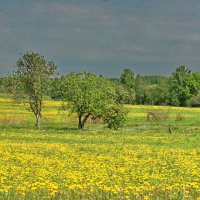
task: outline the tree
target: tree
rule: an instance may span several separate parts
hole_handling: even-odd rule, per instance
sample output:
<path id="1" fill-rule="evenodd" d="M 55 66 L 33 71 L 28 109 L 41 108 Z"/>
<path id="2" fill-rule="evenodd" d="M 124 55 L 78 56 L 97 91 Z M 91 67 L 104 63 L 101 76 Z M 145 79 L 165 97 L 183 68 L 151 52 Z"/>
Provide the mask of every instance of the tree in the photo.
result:
<path id="1" fill-rule="evenodd" d="M 131 69 L 126 68 L 126 70 L 125 68 L 121 76 L 120 77 L 120 82 L 125 85 L 129 88 L 134 89 L 135 87 L 135 83 L 134 74 L 131 70 Z"/>
<path id="2" fill-rule="evenodd" d="M 130 69 L 126 68 L 126 70 L 125 68 L 121 76 L 120 77 L 120 83 L 125 86 L 125 87 L 128 92 L 127 98 L 126 99 L 126 103 L 131 104 L 133 104 L 135 101 L 135 83 L 134 74 Z"/>
<path id="3" fill-rule="evenodd" d="M 179 66 L 181 67 L 176 68 L 175 72 L 172 73 L 170 84 L 170 100 L 172 105 L 179 106 L 185 106 L 187 105 L 187 101 L 192 97 L 192 94 L 191 94 L 189 85 L 187 84 L 187 80 L 191 73 L 191 71 L 184 66 Z"/>
<path id="4" fill-rule="evenodd" d="M 56 72 L 56 65 L 52 62 L 54 61 L 49 61 L 45 60 L 45 58 L 37 53 L 30 52 L 26 52 L 22 57 L 20 57 L 16 64 L 16 70 L 14 71 L 15 83 L 15 98 L 19 100 L 24 100 L 28 102 L 30 106 L 30 110 L 34 113 L 36 120 L 36 125 L 39 130 L 40 126 L 40 122 L 42 115 L 42 106 L 43 96 L 45 92 L 48 88 L 50 82 L 49 77 L 53 76 Z"/>
<path id="5" fill-rule="evenodd" d="M 125 87 L 123 87 L 125 86 L 119 83 L 113 83 L 113 85 L 115 88 L 115 89 L 117 96 L 117 103 L 122 103 L 120 104 L 127 103 L 127 99 L 129 98 L 129 93 Z"/>
<path id="6" fill-rule="evenodd" d="M 60 100 L 62 99 L 61 90 L 61 85 L 62 77 L 60 78 L 56 77 L 58 78 L 51 79 L 52 82 L 49 95 L 52 99 L 56 100 Z"/>
<path id="7" fill-rule="evenodd" d="M 145 103 L 147 104 L 154 105 L 156 104 L 158 100 L 157 97 L 158 99 L 157 92 L 157 85 L 155 84 L 151 84 L 153 85 L 147 85 L 145 92 L 146 97 L 146 101 Z"/>
<path id="8" fill-rule="evenodd" d="M 169 87 L 167 82 L 165 79 L 158 84 L 151 84 L 147 85 L 145 92 L 146 97 L 146 101 L 145 104 L 158 105 L 167 105 L 169 100 Z"/>
<path id="9" fill-rule="evenodd" d="M 145 93 L 147 86 L 143 78 L 144 77 L 142 77 L 139 75 L 137 75 L 136 78 L 135 83 L 136 99 L 136 103 L 139 104 L 145 104 L 146 102 L 146 95 Z"/>
<path id="10" fill-rule="evenodd" d="M 107 109 L 108 105 L 112 105 L 116 104 L 117 98 L 116 94 L 115 89 L 111 83 L 107 80 L 101 76 L 97 76 L 91 73 L 85 73 L 72 73 L 62 78 L 62 96 L 63 100 L 67 102 L 67 108 L 70 109 L 71 113 L 76 113 L 78 117 L 78 128 L 80 129 L 84 128 L 86 122 L 89 117 L 99 117 L 103 118 L 104 114 Z"/>
<path id="11" fill-rule="evenodd" d="M 189 106 L 198 107 L 200 106 L 200 73 L 196 72 L 197 73 L 192 73 L 187 77 L 186 82 L 190 90 L 190 92 L 192 95 L 192 97 L 187 101 L 189 102 L 187 102 Z"/>
<path id="12" fill-rule="evenodd" d="M 189 88 L 190 92 L 193 96 L 196 96 L 199 92 L 200 94 L 200 73 L 196 72 L 192 72 L 194 73 L 191 73 L 187 76 L 186 80 L 186 84 Z"/>

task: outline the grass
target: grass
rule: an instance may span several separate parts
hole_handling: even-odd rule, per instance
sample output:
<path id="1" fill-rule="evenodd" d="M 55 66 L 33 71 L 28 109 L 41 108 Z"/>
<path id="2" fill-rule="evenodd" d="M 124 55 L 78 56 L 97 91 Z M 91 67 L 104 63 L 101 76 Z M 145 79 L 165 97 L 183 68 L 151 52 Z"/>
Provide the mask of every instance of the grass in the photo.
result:
<path id="1" fill-rule="evenodd" d="M 27 110 L 25 105 L 16 104 L 10 99 L 0 98 L 0 173 L 0 199 L 6 200 L 41 199 L 89 199 L 137 199 L 141 200 L 148 199 L 174 199 L 187 200 L 200 198 L 200 108 L 184 108 L 149 106 L 127 106 L 130 112 L 125 127 L 116 132 L 108 129 L 101 124 L 87 124 L 85 130 L 78 130 L 75 116 L 68 117 L 68 112 L 59 112 L 59 107 L 62 102 L 45 101 L 42 122 L 42 129 L 37 131 L 34 127 L 34 116 Z M 146 120 L 147 112 L 158 112 L 162 111 L 169 112 L 169 119 L 162 121 Z M 183 119 L 179 121 L 176 120 L 177 113 L 182 115 Z M 172 134 L 167 130 L 170 125 L 172 128 Z"/>

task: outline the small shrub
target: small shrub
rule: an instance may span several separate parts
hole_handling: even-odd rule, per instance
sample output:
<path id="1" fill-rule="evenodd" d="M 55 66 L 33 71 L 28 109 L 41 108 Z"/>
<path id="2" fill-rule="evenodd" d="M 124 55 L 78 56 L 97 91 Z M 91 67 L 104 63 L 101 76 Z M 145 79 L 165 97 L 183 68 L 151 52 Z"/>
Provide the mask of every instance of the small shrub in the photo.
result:
<path id="1" fill-rule="evenodd" d="M 108 109 L 107 108 L 103 116 L 104 123 L 107 124 L 108 128 L 116 130 L 122 127 L 123 127 L 128 112 L 127 111 L 123 106 L 124 105 L 118 104 L 114 105 L 110 105 Z"/>

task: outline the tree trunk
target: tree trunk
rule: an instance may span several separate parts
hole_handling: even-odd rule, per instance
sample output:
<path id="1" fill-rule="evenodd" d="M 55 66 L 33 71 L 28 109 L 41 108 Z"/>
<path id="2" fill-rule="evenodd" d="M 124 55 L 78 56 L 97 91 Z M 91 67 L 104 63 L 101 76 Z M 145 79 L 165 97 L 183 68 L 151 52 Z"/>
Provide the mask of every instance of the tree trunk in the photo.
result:
<path id="1" fill-rule="evenodd" d="M 86 115 L 83 120 L 81 120 L 82 116 L 79 116 L 79 122 L 78 127 L 79 129 L 83 129 L 86 121 L 87 121 L 88 118 L 91 114 L 90 113 Z"/>
<path id="2" fill-rule="evenodd" d="M 81 129 L 83 128 L 82 123 L 82 119 L 81 121 L 82 116 L 77 116 L 79 117 L 78 128 Z"/>
<path id="3" fill-rule="evenodd" d="M 36 126 L 39 130 L 40 128 L 40 121 L 41 119 L 40 114 L 36 114 Z"/>

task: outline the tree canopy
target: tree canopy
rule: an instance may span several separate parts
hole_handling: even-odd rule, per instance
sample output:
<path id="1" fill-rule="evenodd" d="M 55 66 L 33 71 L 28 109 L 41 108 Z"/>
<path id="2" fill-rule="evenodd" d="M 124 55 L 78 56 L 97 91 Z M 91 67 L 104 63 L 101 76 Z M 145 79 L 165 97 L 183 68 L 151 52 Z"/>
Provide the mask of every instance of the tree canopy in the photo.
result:
<path id="1" fill-rule="evenodd" d="M 40 127 L 40 120 L 42 116 L 42 104 L 43 96 L 46 90 L 48 89 L 49 85 L 49 77 L 53 76 L 56 72 L 56 65 L 52 62 L 54 61 L 49 61 L 45 60 L 45 58 L 37 53 L 31 52 L 27 52 L 17 61 L 14 73 L 15 81 L 15 98 L 21 100 L 23 99 L 29 103 L 31 111 L 33 112 L 36 118 L 36 125 L 39 129 Z"/>
<path id="2" fill-rule="evenodd" d="M 127 68 L 123 70 L 123 72 L 119 78 L 116 77 L 107 79 L 105 80 L 111 84 L 112 89 L 117 97 L 115 101 L 119 103 L 132 104 L 141 104 L 162 105 L 185 106 L 195 106 L 199 105 L 196 101 L 196 99 L 199 99 L 200 89 L 200 72 L 193 72 L 184 66 L 181 66 L 176 68 L 174 72 L 170 76 L 146 75 L 144 76 L 138 75 L 135 77 L 131 69 Z M 62 75 L 64 76 L 48 79 L 47 77 L 43 83 L 43 94 L 48 95 L 53 99 L 60 100 L 63 98 L 62 92 L 64 91 L 62 81 L 66 75 Z M 13 91 L 14 78 L 10 75 L 6 76 L 0 78 L 0 91 L 4 93 L 12 93 Z M 88 88 L 92 88 L 96 84 L 96 80 L 92 85 L 87 85 Z M 88 73 L 70 73 L 73 74 L 81 74 L 81 76 Z M 35 78 L 29 73 L 31 79 Z M 81 83 L 78 87 L 82 88 Z M 28 62 L 32 62 L 30 58 Z M 15 79 L 16 77 L 16 69 L 15 71 Z M 17 94 L 20 96 L 22 92 Z M 103 75 L 98 78 L 103 78 Z M 34 67 L 32 71 L 35 71 Z M 30 88 L 27 87 L 29 91 Z"/>
<path id="3" fill-rule="evenodd" d="M 170 90 L 171 96 L 170 94 L 171 99 L 171 103 L 172 105 L 181 106 L 186 106 L 187 104 L 187 100 L 191 98 L 192 96 L 191 92 L 190 91 L 189 85 L 187 84 L 187 80 L 191 73 L 191 71 L 187 68 L 185 66 L 181 66 L 177 68 L 176 68 L 175 72 L 172 73 L 171 78 Z"/>
<path id="4" fill-rule="evenodd" d="M 135 81 L 134 74 L 132 70 L 128 68 L 125 68 L 123 72 L 120 77 L 120 83 L 124 86 L 127 91 L 127 96 L 125 102 L 126 103 L 131 104 L 135 103 Z"/>
<path id="5" fill-rule="evenodd" d="M 62 99 L 68 102 L 66 106 L 70 109 L 71 113 L 76 113 L 78 117 L 78 128 L 83 128 L 87 120 L 90 116 L 95 117 L 103 117 L 105 112 L 110 108 L 108 105 L 117 105 L 116 103 L 117 99 L 117 95 L 115 89 L 111 83 L 107 80 L 101 76 L 97 76 L 91 73 L 70 73 L 70 74 L 62 78 Z"/>

